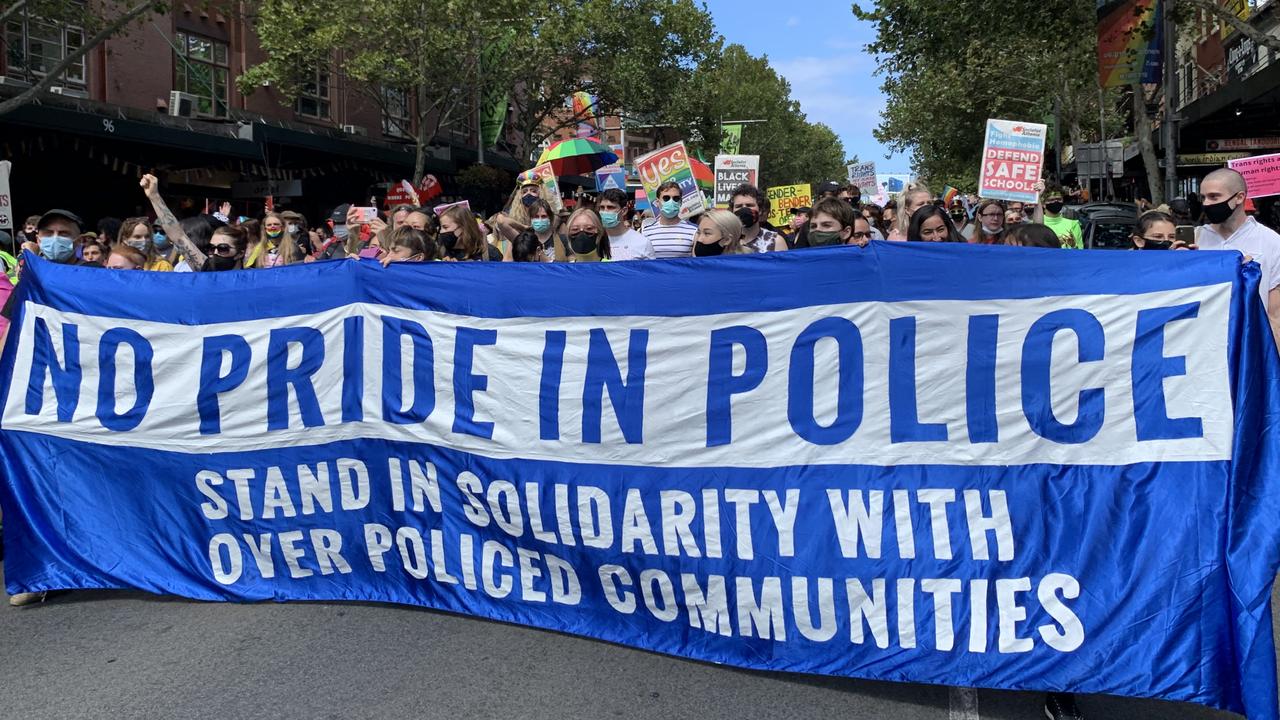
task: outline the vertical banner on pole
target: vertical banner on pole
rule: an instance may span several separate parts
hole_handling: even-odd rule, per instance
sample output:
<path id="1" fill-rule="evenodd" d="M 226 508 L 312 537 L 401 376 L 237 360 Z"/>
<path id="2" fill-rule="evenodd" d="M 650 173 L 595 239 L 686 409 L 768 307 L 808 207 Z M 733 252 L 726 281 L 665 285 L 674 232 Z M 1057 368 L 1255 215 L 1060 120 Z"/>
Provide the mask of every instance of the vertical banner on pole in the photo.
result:
<path id="1" fill-rule="evenodd" d="M 7 230 L 12 234 L 14 229 L 13 206 L 10 185 L 11 161 L 0 161 L 0 230 Z"/>
<path id="2" fill-rule="evenodd" d="M 1099 84 L 1104 88 L 1129 86 L 1135 83 L 1158 83 L 1161 79 L 1161 67 L 1163 32 L 1161 0 L 1097 0 Z"/>

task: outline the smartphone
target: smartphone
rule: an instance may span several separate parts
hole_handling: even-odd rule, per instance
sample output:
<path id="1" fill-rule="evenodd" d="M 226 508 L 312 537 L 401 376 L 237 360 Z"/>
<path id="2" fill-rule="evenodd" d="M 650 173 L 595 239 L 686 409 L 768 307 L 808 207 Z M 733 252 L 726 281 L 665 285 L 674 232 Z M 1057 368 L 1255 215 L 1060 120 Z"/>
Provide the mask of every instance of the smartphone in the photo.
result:
<path id="1" fill-rule="evenodd" d="M 1175 234 L 1177 241 L 1182 242 L 1188 245 L 1195 246 L 1195 226 L 1184 226 L 1186 225 L 1176 227 Z"/>
<path id="2" fill-rule="evenodd" d="M 379 256 L 380 252 L 379 248 L 374 247 L 371 247 L 360 250 L 357 257 L 375 259 Z"/>
<path id="3" fill-rule="evenodd" d="M 362 223 L 367 223 L 371 222 L 377 218 L 377 207 L 356 207 L 352 209 L 355 210 L 357 214 L 358 222 Z"/>

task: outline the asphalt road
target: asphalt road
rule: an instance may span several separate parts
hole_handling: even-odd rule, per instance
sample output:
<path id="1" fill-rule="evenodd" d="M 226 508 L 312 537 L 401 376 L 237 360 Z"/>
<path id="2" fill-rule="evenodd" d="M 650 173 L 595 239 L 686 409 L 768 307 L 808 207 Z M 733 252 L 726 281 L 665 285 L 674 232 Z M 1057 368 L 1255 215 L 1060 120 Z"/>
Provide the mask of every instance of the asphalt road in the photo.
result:
<path id="1" fill-rule="evenodd" d="M 895 684 L 730 669 L 558 634 L 401 606 L 349 603 L 238 604 L 205 603 L 126 592 L 73 592 L 24 609 L 0 605 L 0 719 L 87 718 L 310 718 L 521 718 L 802 718 L 959 720 L 1043 718 L 1042 695 L 978 690 L 976 705 L 940 686 Z M 1238 717 L 1190 705 L 1087 695 L 1079 701 L 1089 719 L 1210 720 Z"/>

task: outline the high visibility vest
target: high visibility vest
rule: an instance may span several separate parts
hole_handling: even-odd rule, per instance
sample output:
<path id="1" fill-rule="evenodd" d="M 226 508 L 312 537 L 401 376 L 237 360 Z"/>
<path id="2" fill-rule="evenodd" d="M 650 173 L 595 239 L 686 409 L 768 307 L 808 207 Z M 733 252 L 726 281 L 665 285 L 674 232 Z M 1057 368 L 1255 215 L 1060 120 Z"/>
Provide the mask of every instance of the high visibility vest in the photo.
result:
<path id="1" fill-rule="evenodd" d="M 5 274 L 12 283 L 16 284 L 18 276 L 18 261 L 15 256 L 5 251 L 0 250 L 0 260 L 3 264 Z"/>

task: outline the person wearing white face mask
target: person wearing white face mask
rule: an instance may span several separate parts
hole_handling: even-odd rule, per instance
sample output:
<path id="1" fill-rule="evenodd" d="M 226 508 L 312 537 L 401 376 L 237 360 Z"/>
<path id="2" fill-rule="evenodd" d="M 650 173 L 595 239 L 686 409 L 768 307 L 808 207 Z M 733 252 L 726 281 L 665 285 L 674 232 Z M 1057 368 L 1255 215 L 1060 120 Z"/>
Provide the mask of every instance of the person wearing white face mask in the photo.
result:
<path id="1" fill-rule="evenodd" d="M 656 255 L 653 246 L 648 238 L 632 229 L 627 221 L 626 213 L 628 204 L 626 194 L 617 189 L 609 189 L 601 193 L 597 202 L 597 209 L 608 237 L 612 260 L 629 260 L 654 259 Z"/>
<path id="2" fill-rule="evenodd" d="M 654 209 L 656 217 L 642 224 L 641 233 L 650 243 L 654 251 L 654 256 L 659 259 L 686 258 L 690 256 L 698 226 L 679 217 L 682 201 L 682 192 L 677 182 L 666 182 L 658 187 Z"/>
<path id="3" fill-rule="evenodd" d="M 977 207 L 971 234 L 965 239 L 974 244 L 1003 244 L 1005 229 L 1005 211 L 1000 201 L 987 199 L 981 202 Z"/>

